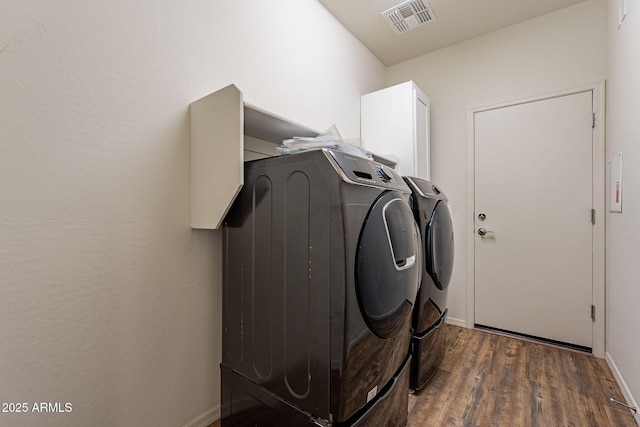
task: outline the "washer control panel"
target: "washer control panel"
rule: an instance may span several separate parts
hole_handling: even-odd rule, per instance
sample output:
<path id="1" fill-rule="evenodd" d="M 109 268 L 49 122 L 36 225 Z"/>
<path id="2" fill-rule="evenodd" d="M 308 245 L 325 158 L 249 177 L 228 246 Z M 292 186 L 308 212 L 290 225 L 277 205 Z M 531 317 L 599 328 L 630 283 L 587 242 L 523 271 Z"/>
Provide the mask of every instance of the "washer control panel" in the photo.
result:
<path id="1" fill-rule="evenodd" d="M 410 189 L 409 188 L 398 173 L 390 167 L 374 161 L 343 152 L 332 150 L 324 150 L 328 155 L 335 165 L 339 167 L 338 171 L 346 181 L 365 185 L 371 185 L 406 191 Z"/>

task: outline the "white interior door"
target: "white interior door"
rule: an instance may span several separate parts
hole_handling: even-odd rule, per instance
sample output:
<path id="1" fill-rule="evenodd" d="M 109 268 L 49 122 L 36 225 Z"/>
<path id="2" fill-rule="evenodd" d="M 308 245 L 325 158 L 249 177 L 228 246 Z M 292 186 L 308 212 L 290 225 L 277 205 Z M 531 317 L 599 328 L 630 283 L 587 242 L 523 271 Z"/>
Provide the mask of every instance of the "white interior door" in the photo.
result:
<path id="1" fill-rule="evenodd" d="M 592 348 L 592 240 L 593 228 L 591 220 L 592 196 L 593 92 L 578 93 L 474 113 L 475 173 L 475 263 L 475 324 Z"/>

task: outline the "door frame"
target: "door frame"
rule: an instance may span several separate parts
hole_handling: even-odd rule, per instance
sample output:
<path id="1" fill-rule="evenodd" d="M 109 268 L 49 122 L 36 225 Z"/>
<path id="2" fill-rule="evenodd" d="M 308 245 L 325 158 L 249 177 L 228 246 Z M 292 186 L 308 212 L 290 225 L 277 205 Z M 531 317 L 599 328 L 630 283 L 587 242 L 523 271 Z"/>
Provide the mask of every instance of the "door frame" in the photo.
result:
<path id="1" fill-rule="evenodd" d="M 593 180 L 592 188 L 593 206 L 596 212 L 596 221 L 593 227 L 592 256 L 593 303 L 596 314 L 593 326 L 592 352 L 596 357 L 604 358 L 605 350 L 605 319 L 606 315 L 605 294 L 605 134 L 605 80 L 593 84 L 497 103 L 469 108 L 467 110 L 467 173 L 466 244 L 467 270 L 466 293 L 466 328 L 474 328 L 475 320 L 475 136 L 475 114 L 493 109 L 512 106 L 590 91 L 593 93 L 593 107 L 595 115 L 595 125 L 593 131 L 593 152 L 592 156 Z"/>

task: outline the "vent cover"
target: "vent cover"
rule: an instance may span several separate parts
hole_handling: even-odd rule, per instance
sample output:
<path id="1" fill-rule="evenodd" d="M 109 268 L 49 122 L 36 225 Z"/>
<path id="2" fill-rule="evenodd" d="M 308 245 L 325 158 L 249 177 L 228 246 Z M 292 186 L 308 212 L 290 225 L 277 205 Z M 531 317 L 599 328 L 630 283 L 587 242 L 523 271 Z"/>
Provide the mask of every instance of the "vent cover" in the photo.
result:
<path id="1" fill-rule="evenodd" d="M 403 33 L 415 28 L 435 19 L 433 12 L 426 0 L 408 0 L 381 13 L 386 20 L 396 33 Z"/>

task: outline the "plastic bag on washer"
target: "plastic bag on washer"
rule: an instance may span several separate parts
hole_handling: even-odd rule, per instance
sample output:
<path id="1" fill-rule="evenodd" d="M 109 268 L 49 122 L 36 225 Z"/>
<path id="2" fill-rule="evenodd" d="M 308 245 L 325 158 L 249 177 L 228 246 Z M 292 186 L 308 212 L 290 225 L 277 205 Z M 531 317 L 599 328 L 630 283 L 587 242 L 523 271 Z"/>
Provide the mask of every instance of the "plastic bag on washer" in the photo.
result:
<path id="1" fill-rule="evenodd" d="M 309 150 L 325 148 L 329 148 L 348 153 L 357 156 L 373 160 L 372 155 L 367 151 L 355 145 L 348 143 L 342 138 L 335 125 L 334 125 L 315 137 L 294 137 L 283 141 L 281 146 L 276 147 L 276 151 L 280 154 L 289 154 Z"/>

